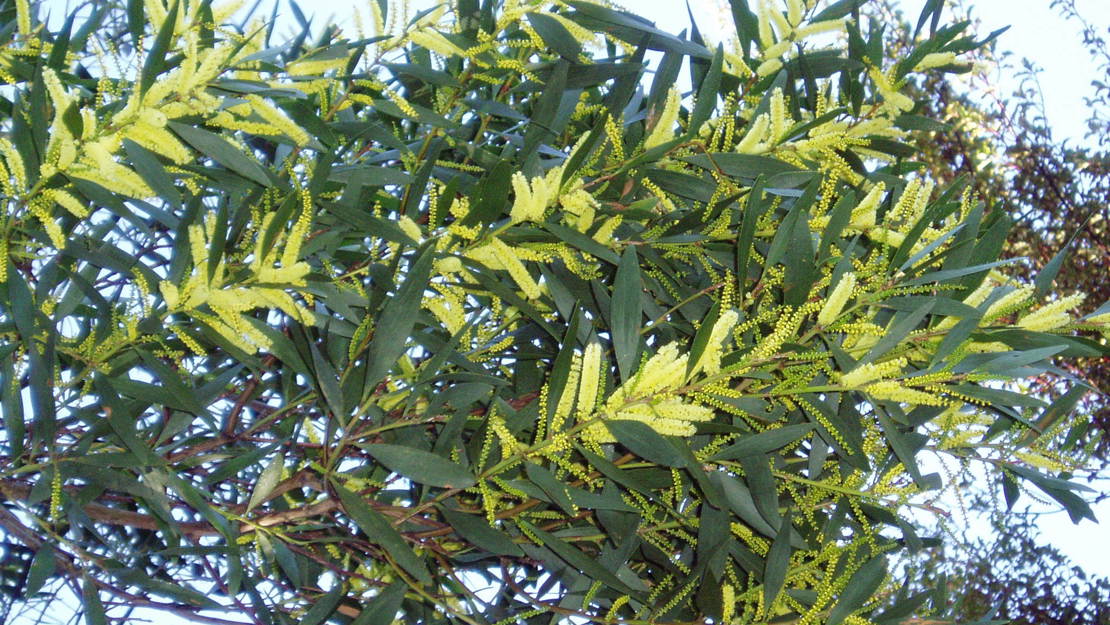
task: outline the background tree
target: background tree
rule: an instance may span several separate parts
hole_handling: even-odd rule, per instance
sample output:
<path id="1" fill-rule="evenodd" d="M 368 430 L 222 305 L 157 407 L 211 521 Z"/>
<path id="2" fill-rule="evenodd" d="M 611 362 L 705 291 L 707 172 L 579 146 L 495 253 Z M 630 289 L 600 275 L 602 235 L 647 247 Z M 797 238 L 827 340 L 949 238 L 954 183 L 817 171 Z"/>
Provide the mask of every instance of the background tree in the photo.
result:
<path id="1" fill-rule="evenodd" d="M 1053 0 L 1052 5 L 1061 15 L 1073 21 L 1093 64 L 1104 76 L 1090 85 L 1086 142 L 1074 143 L 1056 136 L 1048 121 L 1038 77 L 1040 69 L 1030 60 L 999 52 L 991 45 L 976 50 L 976 56 L 990 67 L 997 65 L 1020 78 L 1018 89 L 1005 94 L 987 71 L 972 72 L 955 80 L 949 75 L 935 73 L 919 75 L 909 88 L 917 90 L 921 115 L 945 123 L 941 131 L 916 137 L 919 158 L 935 179 L 949 181 L 967 175 L 980 197 L 989 198 L 990 208 L 1004 211 L 1015 223 L 1005 249 L 1009 255 L 1026 257 L 1030 261 L 1014 268 L 1028 276 L 1048 264 L 1066 245 L 1070 246 L 1054 283 L 1062 292 L 1083 291 L 1091 296 L 1083 308 L 1088 311 L 1110 298 L 1110 284 L 1101 278 L 1110 260 L 1110 114 L 1110 49 L 1098 27 L 1085 19 L 1072 0 Z M 1091 432 L 1110 432 L 1110 402 L 1104 390 L 1110 388 L 1110 359 L 1095 356 L 1062 363 L 1063 368 L 1103 391 L 1090 394 L 1083 399 L 1083 408 L 1091 413 Z M 895 26 L 889 29 L 890 43 L 895 49 L 909 49 L 918 25 L 887 2 L 867 5 L 881 19 Z M 973 24 L 977 19 L 973 3 L 948 3 L 949 10 Z M 1041 377 L 1041 388 L 1050 393 L 1056 377 Z M 1105 458 L 1110 438 L 1100 435 L 1100 457 Z"/>
<path id="2" fill-rule="evenodd" d="M 926 123 L 902 88 L 913 73 L 967 68 L 960 56 L 980 46 L 961 25 L 933 26 L 903 55 L 894 55 L 852 2 L 733 5 L 738 37 L 729 50 L 667 33 L 627 13 L 580 0 L 530 5 L 464 0 L 410 16 L 389 2 L 370 2 L 365 34 L 317 28 L 295 7 L 300 32 L 277 41 L 270 23 L 204 2 L 97 3 L 54 30 L 23 0 L 3 4 L 3 198 L 0 345 L 4 462 L 0 467 L 3 592 L 24 611 L 70 589 L 90 623 L 127 619 L 140 607 L 210 622 L 473 623 L 822 622 L 834 625 L 949 618 L 944 592 L 911 593 L 886 570 L 888 555 L 927 544 L 903 515 L 924 507 L 942 479 L 919 468 L 916 455 L 926 449 L 1001 472 L 1010 499 L 1029 487 L 1063 504 L 1075 520 L 1092 515 L 1070 473 L 1085 464 L 1085 415 L 1071 410 L 1088 389 L 1080 383 L 1050 403 L 999 386 L 1040 374 L 1057 358 L 1106 353 L 1103 345 L 1076 332 L 1106 332 L 1110 308 L 1076 318 L 1082 295 L 1049 296 L 1053 264 L 1027 284 L 1002 272 L 1006 222 L 960 183 L 939 186 L 913 163 L 909 132 Z M 641 87 L 648 50 L 663 53 L 649 87 Z M 673 87 L 682 70 L 691 74 L 691 94 Z"/>
<path id="3" fill-rule="evenodd" d="M 999 54 L 992 44 L 975 52 L 990 68 L 997 64 L 1020 77 L 1020 88 L 1010 94 L 1000 89 L 989 71 L 960 75 L 924 74 L 915 85 L 922 114 L 946 123 L 942 130 L 916 141 L 922 159 L 931 175 L 943 180 L 968 175 L 983 197 L 993 199 L 992 209 L 1007 213 L 1016 225 L 1006 245 L 1007 253 L 1031 259 L 1023 268 L 1027 276 L 1049 263 L 1066 244 L 1071 246 L 1055 281 L 1058 288 L 1089 292 L 1096 302 L 1109 296 L 1104 278 L 1110 257 L 1107 207 L 1110 203 L 1110 171 L 1106 148 L 1110 57 L 1103 34 L 1080 13 L 1072 1 L 1053 2 L 1060 14 L 1074 21 L 1092 60 L 1106 78 L 1091 85 L 1087 141 L 1078 143 L 1059 139 L 1048 124 L 1036 66 L 1027 60 Z M 968 622 L 992 616 L 1018 623 L 1092 624 L 1106 622 L 1106 594 L 1110 581 L 1083 571 L 1053 546 L 1054 535 L 1037 530 L 1034 512 L 1008 514 L 1000 488 L 966 475 L 964 495 L 967 512 L 988 522 L 992 532 L 980 535 L 961 530 L 959 523 L 948 524 L 951 535 L 945 544 L 909 558 L 915 571 L 910 577 L 923 589 L 944 581 L 960 599 L 955 613 Z M 1060 362 L 1067 375 L 1079 376 L 1101 391 L 1087 394 L 1078 405 L 1091 416 L 1088 433 L 1099 459 L 1082 477 L 1092 483 L 1105 480 L 1107 437 L 1103 434 L 1110 426 L 1110 404 L 1104 391 L 1110 386 L 1105 355 Z M 889 30 L 891 46 L 903 49 L 911 45 L 916 24 L 890 5 L 879 3 L 868 6 L 883 22 L 896 25 Z M 1037 378 L 1030 390 L 1047 395 L 1056 394 L 1062 376 L 1059 372 Z M 949 9 L 969 20 L 975 20 L 975 5 L 949 2 Z"/>

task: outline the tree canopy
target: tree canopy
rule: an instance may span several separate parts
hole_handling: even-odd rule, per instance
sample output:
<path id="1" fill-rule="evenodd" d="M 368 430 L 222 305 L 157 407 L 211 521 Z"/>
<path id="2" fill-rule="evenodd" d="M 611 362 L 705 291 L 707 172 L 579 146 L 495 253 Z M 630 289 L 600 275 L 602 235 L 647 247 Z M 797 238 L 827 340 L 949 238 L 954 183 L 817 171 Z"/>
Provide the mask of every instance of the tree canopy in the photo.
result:
<path id="1" fill-rule="evenodd" d="M 1060 503 L 1074 519 L 1094 518 L 1073 475 L 1097 443 L 1078 404 L 1091 387 L 1059 366 L 1074 358 L 1107 355 L 1110 305 L 1075 314 L 1084 294 L 1052 291 L 1066 249 L 1031 274 L 1001 255 L 1010 220 L 962 177 L 936 183 L 915 142 L 938 127 L 910 86 L 914 76 L 968 70 L 967 54 L 982 45 L 963 23 L 941 24 L 941 2 L 928 2 L 909 45 L 895 51 L 854 1 L 731 2 L 736 40 L 708 45 L 696 28 L 678 35 L 604 3 L 461 0 L 409 15 L 407 4 L 373 0 L 355 24 L 322 24 L 289 3 L 299 29 L 282 39 L 272 18 L 201 0 L 94 2 L 54 24 L 29 0 L 0 3 L 0 202 L 0 411 L 0 531 L 5 609 L 29 610 L 70 591 L 90 624 L 127 620 L 141 607 L 214 623 L 725 623 L 880 624 L 947 619 L 946 584 L 912 594 L 886 563 L 890 555 L 935 543 L 910 523 L 951 479 L 929 468 L 935 454 L 986 467 L 1012 504 L 1027 490 Z M 1046 372 L 1059 381 L 1040 393 L 1023 392 Z"/>

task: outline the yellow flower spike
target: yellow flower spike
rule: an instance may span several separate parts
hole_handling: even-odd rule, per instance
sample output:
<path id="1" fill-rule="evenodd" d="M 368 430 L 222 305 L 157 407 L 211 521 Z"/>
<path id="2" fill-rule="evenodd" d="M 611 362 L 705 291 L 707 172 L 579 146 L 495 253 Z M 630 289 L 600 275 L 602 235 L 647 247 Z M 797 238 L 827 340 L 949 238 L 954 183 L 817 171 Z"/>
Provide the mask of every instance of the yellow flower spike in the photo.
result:
<path id="1" fill-rule="evenodd" d="M 581 382 L 578 390 L 576 411 L 581 419 L 591 415 L 596 404 L 600 380 L 602 375 L 601 354 L 601 345 L 596 341 L 591 341 L 587 346 L 582 357 L 581 376 Z"/>
<path id="2" fill-rule="evenodd" d="M 927 206 L 935 186 L 935 182 L 931 179 L 927 179 L 919 188 L 914 200 L 909 217 L 912 222 L 920 220 L 924 215 Z"/>
<path id="3" fill-rule="evenodd" d="M 672 87 L 668 93 L 664 107 L 653 128 L 644 143 L 645 151 L 670 141 L 674 138 L 674 126 L 678 118 L 680 95 L 677 87 Z"/>
<path id="4" fill-rule="evenodd" d="M 541 221 L 548 206 L 557 199 L 559 192 L 558 184 L 562 174 L 562 167 L 555 167 L 544 176 L 536 176 L 529 181 L 520 171 L 513 174 L 511 181 L 514 191 L 514 203 L 510 212 L 510 219 L 512 223 L 519 223 L 525 221 Z"/>
<path id="5" fill-rule="evenodd" d="M 765 141 L 770 124 L 770 117 L 765 113 L 758 115 L 750 124 L 749 128 L 744 137 L 739 143 L 736 148 L 737 152 L 752 154 L 756 154 L 766 151 Z"/>
<path id="6" fill-rule="evenodd" d="M 288 117 L 281 111 L 259 96 L 253 94 L 245 96 L 254 112 L 285 135 L 291 139 L 299 146 L 303 146 L 309 143 L 311 139 L 307 132 Z"/>
<path id="7" fill-rule="evenodd" d="M 208 254 L 208 239 L 203 225 L 194 223 L 188 227 L 188 237 L 192 259 L 194 266 L 199 266 L 207 262 Z"/>
<path id="8" fill-rule="evenodd" d="M 256 237 L 250 268 L 252 273 L 257 274 L 261 271 L 262 266 L 268 257 L 267 251 L 263 249 L 264 237 L 260 234 L 267 231 L 274 217 L 274 213 L 267 213 L 262 219 L 262 221 L 258 228 L 259 236 Z"/>
<path id="9" fill-rule="evenodd" d="M 450 256 L 434 261 L 434 268 L 437 273 L 445 276 L 460 272 L 464 269 L 462 261 L 458 258 L 453 256 Z"/>
<path id="10" fill-rule="evenodd" d="M 1011 347 L 1004 343 L 996 341 L 988 342 L 982 342 L 972 341 L 963 346 L 962 349 L 970 353 L 988 353 L 1010 351 Z"/>
<path id="11" fill-rule="evenodd" d="M 515 193 L 514 202 L 510 214 L 511 223 L 518 223 L 534 219 L 533 210 L 534 203 L 532 195 L 533 191 L 529 185 L 527 180 L 522 172 L 515 172 L 510 180 Z"/>
<path id="12" fill-rule="evenodd" d="M 584 44 L 592 42 L 597 38 L 594 32 L 569 19 L 563 15 L 555 13 L 545 13 L 543 14 L 554 19 L 560 23 L 579 43 Z"/>
<path id="13" fill-rule="evenodd" d="M 766 7 L 765 11 L 778 32 L 779 38 L 783 39 L 787 37 L 793 32 L 793 28 L 783 13 L 775 7 L 771 0 L 762 0 Z"/>
<path id="14" fill-rule="evenodd" d="M 1110 313 L 1104 313 L 1092 316 L 1085 319 L 1084 321 L 1088 323 L 1104 325 L 1110 325 Z"/>
<path id="15" fill-rule="evenodd" d="M 167 17 L 167 10 L 163 0 L 144 0 L 144 6 L 152 24 L 156 31 Z"/>
<path id="16" fill-rule="evenodd" d="M 770 115 L 771 121 L 769 143 L 774 144 L 781 140 L 783 135 L 788 127 L 788 117 L 785 105 L 785 96 L 780 88 L 776 88 L 772 93 L 770 101 Z"/>
<path id="17" fill-rule="evenodd" d="M 658 391 L 669 391 L 681 385 L 683 381 L 688 360 L 688 354 L 679 354 L 679 348 L 677 343 L 670 343 L 662 348 L 645 363 L 633 378 L 614 393 L 613 399 L 623 403 L 632 398 L 649 396 Z"/>
<path id="18" fill-rule="evenodd" d="M 346 64 L 348 60 L 347 55 L 334 58 L 314 59 L 305 59 L 297 60 L 285 66 L 286 72 L 291 76 L 321 76 L 329 71 L 342 69 Z"/>
<path id="19" fill-rule="evenodd" d="M 1000 298 L 990 305 L 983 316 L 983 323 L 988 322 L 1021 308 L 1033 295 L 1033 287 L 1025 286 L 1014 290 Z"/>
<path id="20" fill-rule="evenodd" d="M 55 189 L 50 191 L 51 199 L 79 219 L 87 216 L 89 212 L 87 205 L 79 200 L 67 191 L 60 189 Z"/>
<path id="21" fill-rule="evenodd" d="M 847 272 L 841 278 L 828 297 L 817 318 L 818 324 L 823 326 L 827 326 L 833 322 L 838 317 L 844 306 L 851 297 L 855 289 L 857 281 L 855 274 L 851 272 Z"/>
<path id="22" fill-rule="evenodd" d="M 792 27 L 795 27 L 799 25 L 803 17 L 805 8 L 801 0 L 787 0 L 787 19 Z"/>
<path id="23" fill-rule="evenodd" d="M 969 306 L 976 307 L 983 303 L 992 292 L 995 286 L 991 279 L 987 278 L 977 288 L 964 298 L 963 302 Z"/>
<path id="24" fill-rule="evenodd" d="M 660 434 L 670 436 L 692 436 L 696 431 L 695 423 L 711 420 L 715 414 L 712 408 L 685 403 L 675 397 L 654 403 L 635 403 L 607 413 L 608 419 L 637 421 L 647 425 Z M 616 440 L 602 422 L 590 428 L 589 437 L 598 442 L 612 442 Z"/>
<path id="25" fill-rule="evenodd" d="M 453 56 L 466 57 L 466 52 L 450 41 L 444 35 L 437 31 L 432 29 L 425 29 L 410 34 L 409 39 L 418 46 L 425 48 L 443 56 L 449 58 Z"/>
<path id="26" fill-rule="evenodd" d="M 491 269 L 507 271 L 528 299 L 538 299 L 542 294 L 542 289 L 533 279 L 513 249 L 498 238 L 493 238 L 485 245 L 468 251 L 467 256 Z"/>
<path id="27" fill-rule="evenodd" d="M 69 168 L 68 174 L 74 177 L 85 179 L 97 184 L 112 192 L 138 199 L 151 197 L 155 194 L 136 172 L 127 167 L 118 164 L 113 161 L 105 162 L 102 166 L 82 161 L 78 161 Z"/>
<path id="28" fill-rule="evenodd" d="M 922 183 L 920 179 L 913 179 L 907 184 L 894 206 L 887 214 L 887 222 L 904 222 L 913 217 L 913 212 Z"/>
<path id="29" fill-rule="evenodd" d="M 1037 310 L 1027 314 L 1018 321 L 1017 326 L 1035 332 L 1044 332 L 1056 329 L 1070 323 L 1072 319 L 1068 312 L 1082 303 L 1086 299 L 1086 294 L 1076 294 L 1058 300 L 1042 307 Z"/>
<path id="30" fill-rule="evenodd" d="M 776 57 L 780 57 L 783 54 L 788 51 L 793 43 L 794 42 L 788 39 L 784 39 L 766 49 L 763 53 L 764 57 L 768 59 L 768 63 L 771 60 L 780 60 Z"/>
<path id="31" fill-rule="evenodd" d="M 20 34 L 26 38 L 32 36 L 31 17 L 29 0 L 16 0 L 17 26 Z"/>
<path id="32" fill-rule="evenodd" d="M 576 390 L 579 384 L 583 354 L 575 354 L 572 359 L 571 367 L 563 391 L 558 399 L 551 423 L 551 434 L 555 435 L 563 430 L 563 425 L 571 415 L 576 397 Z"/>
<path id="33" fill-rule="evenodd" d="M 127 126 L 122 132 L 123 136 L 134 141 L 147 149 L 168 159 L 177 164 L 184 164 L 190 162 L 194 157 L 190 151 L 175 135 L 164 128 L 165 116 L 161 114 L 162 126 L 147 123 L 141 112 L 140 120 Z"/>
<path id="34" fill-rule="evenodd" d="M 835 20 L 826 20 L 805 25 L 798 29 L 795 33 L 795 39 L 799 41 L 813 35 L 842 29 L 845 23 L 843 19 L 837 19 Z"/>
<path id="35" fill-rule="evenodd" d="M 890 112 L 897 113 L 902 113 L 910 110 L 914 107 L 914 103 L 912 99 L 899 91 L 879 68 L 871 67 L 869 73 L 878 90 L 884 101 L 883 107 L 886 109 L 894 109 Z"/>
<path id="36" fill-rule="evenodd" d="M 951 404 L 950 400 L 919 390 L 906 387 L 895 381 L 887 380 L 868 384 L 863 390 L 874 399 L 894 401 L 901 403 L 916 405 L 947 406 Z"/>
<path id="37" fill-rule="evenodd" d="M 774 44 L 774 35 L 771 24 L 771 19 L 769 13 L 774 9 L 768 6 L 767 0 L 759 0 L 757 7 L 758 29 L 758 34 L 761 47 L 765 49 Z"/>
<path id="38" fill-rule="evenodd" d="M 756 75 L 760 77 L 766 77 L 780 70 L 783 66 L 782 60 L 778 58 L 770 58 L 760 64 L 756 69 Z"/>
<path id="39" fill-rule="evenodd" d="M 702 371 L 709 375 L 714 375 L 720 372 L 722 351 L 722 347 L 731 337 L 731 332 L 739 318 L 738 312 L 730 309 L 721 314 L 714 324 L 705 348 L 692 372 Z"/>
<path id="40" fill-rule="evenodd" d="M 397 222 L 398 227 L 408 236 L 415 241 L 419 242 L 423 240 L 423 233 L 419 225 L 405 214 Z"/>
<path id="41" fill-rule="evenodd" d="M 65 111 L 73 103 L 73 98 L 67 93 L 53 69 L 49 68 L 44 68 L 42 75 L 54 108 L 54 124 L 58 125 Z"/>
<path id="42" fill-rule="evenodd" d="M 957 60 L 957 55 L 953 52 L 942 52 L 940 53 L 931 53 L 926 55 L 914 66 L 913 71 L 918 72 L 929 69 L 954 64 Z"/>
<path id="43" fill-rule="evenodd" d="M 881 363 L 869 363 L 858 366 L 850 372 L 842 374 L 840 378 L 840 383 L 844 388 L 851 389 L 859 388 L 873 381 L 900 373 L 907 363 L 906 358 L 902 357 Z"/>
<path id="44" fill-rule="evenodd" d="M 720 622 L 724 625 L 731 625 L 735 611 L 736 603 L 735 595 L 733 585 L 726 583 L 721 586 L 722 596 L 722 614 Z"/>
<path id="45" fill-rule="evenodd" d="M 573 216 L 573 220 L 567 222 L 581 232 L 585 232 L 592 226 L 596 214 L 597 202 L 590 193 L 582 189 L 577 189 L 573 192 L 560 196 L 560 203 L 568 215 Z"/>
<path id="46" fill-rule="evenodd" d="M 246 0 L 231 0 L 212 8 L 212 21 L 216 24 L 222 24 L 233 15 L 245 4 Z"/>
<path id="47" fill-rule="evenodd" d="M 650 406 L 653 410 L 655 415 L 667 420 L 679 422 L 702 422 L 711 420 L 714 414 L 713 409 L 703 406 L 685 403 L 678 399 L 672 398 L 657 403 Z"/>
<path id="48" fill-rule="evenodd" d="M 161 281 L 159 284 L 159 290 L 166 304 L 169 311 L 177 310 L 181 302 L 178 288 L 169 281 Z"/>
<path id="49" fill-rule="evenodd" d="M 731 75 L 741 78 L 745 78 L 751 76 L 753 71 L 740 55 L 734 52 L 724 52 L 724 72 Z M 738 44 L 734 44 L 738 48 Z"/>
<path id="50" fill-rule="evenodd" d="M 25 165 L 21 155 L 7 139 L 0 138 L 0 154 L 2 154 L 8 165 L 8 172 L 15 180 L 16 192 L 22 192 L 26 187 L 27 182 Z M 7 176 L 5 176 L 3 181 L 7 182 Z"/>
<path id="51" fill-rule="evenodd" d="M 615 240 L 613 235 L 616 229 L 624 219 L 619 215 L 608 218 L 599 228 L 592 237 L 595 241 L 610 247 L 614 245 Z"/>

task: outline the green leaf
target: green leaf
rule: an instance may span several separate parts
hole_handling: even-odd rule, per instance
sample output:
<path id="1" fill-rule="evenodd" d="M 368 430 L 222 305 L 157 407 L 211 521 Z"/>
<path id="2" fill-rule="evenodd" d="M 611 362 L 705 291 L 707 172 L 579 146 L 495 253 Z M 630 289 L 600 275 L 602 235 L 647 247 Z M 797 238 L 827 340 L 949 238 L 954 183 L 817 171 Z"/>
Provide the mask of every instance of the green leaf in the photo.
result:
<path id="1" fill-rule="evenodd" d="M 658 185 L 666 191 L 694 201 L 708 203 L 713 198 L 717 185 L 700 177 L 680 172 L 664 169 L 651 168 L 646 171 L 647 178 L 652 182 Z"/>
<path id="2" fill-rule="evenodd" d="M 884 556 L 877 556 L 862 565 L 850 578 L 845 589 L 841 594 L 836 604 L 830 612 L 827 621 L 827 625 L 839 625 L 848 617 L 870 600 L 882 582 L 886 574 L 886 564 Z"/>
<path id="3" fill-rule="evenodd" d="M 534 463 L 527 463 L 524 468 L 528 479 L 536 485 L 556 504 L 569 515 L 577 514 L 574 503 L 571 499 L 567 484 L 559 479 L 548 469 Z"/>
<path id="4" fill-rule="evenodd" d="M 761 433 L 741 438 L 738 442 L 723 449 L 711 456 L 710 460 L 731 460 L 749 456 L 766 454 L 793 442 L 803 437 L 814 429 L 814 424 L 805 423 L 785 426 L 767 430 Z"/>
<path id="5" fill-rule="evenodd" d="M 336 481 L 333 481 L 333 486 L 346 512 L 356 524 L 367 536 L 370 541 L 384 548 L 398 565 L 422 584 L 431 585 L 432 579 L 423 562 L 413 551 L 398 531 L 362 497 L 350 491 Z"/>
<path id="6" fill-rule="evenodd" d="M 1020 444 L 1024 446 L 1030 444 L 1039 437 L 1042 433 L 1047 432 L 1063 417 L 1071 413 L 1078 402 L 1091 390 L 1081 385 L 1076 385 L 1049 404 L 1035 421 L 1035 426 L 1023 438 Z"/>
<path id="7" fill-rule="evenodd" d="M 507 198 L 512 189 L 511 181 L 514 170 L 513 163 L 507 160 L 501 160 L 473 188 L 471 198 L 471 210 L 463 220 L 462 225 L 490 224 L 504 216 Z"/>
<path id="8" fill-rule="evenodd" d="M 697 136 L 698 131 L 708 119 L 717 105 L 717 99 L 722 76 L 723 56 L 723 44 L 719 44 L 714 54 L 707 74 L 704 80 L 700 85 L 695 101 L 694 107 L 690 115 L 687 131 L 687 136 Z"/>
<path id="9" fill-rule="evenodd" d="M 782 518 L 779 509 L 778 496 L 774 478 L 770 470 L 767 457 L 763 455 L 752 455 L 740 459 L 740 463 L 744 471 L 745 480 L 749 488 L 756 507 L 764 519 L 772 526 L 781 526 Z"/>
<path id="10" fill-rule="evenodd" d="M 545 80 L 544 88 L 539 98 L 525 133 L 523 146 L 518 156 L 521 162 L 526 163 L 535 156 L 536 152 L 543 141 L 554 136 L 555 132 L 555 121 L 564 95 L 568 87 L 568 73 L 570 65 L 566 60 L 561 59 L 555 63 L 553 72 Z"/>
<path id="11" fill-rule="evenodd" d="M 779 531 L 772 544 L 767 556 L 763 582 L 764 606 L 770 612 L 784 585 L 790 562 L 792 530 L 791 520 L 789 511 L 782 519 Z"/>
<path id="12" fill-rule="evenodd" d="M 284 466 L 284 455 L 279 452 L 270 462 L 260 474 L 255 484 L 247 505 L 246 511 L 249 512 L 262 503 L 280 482 Z"/>
<path id="13" fill-rule="evenodd" d="M 145 30 L 146 20 L 144 13 L 144 6 L 143 0 L 128 0 L 127 5 L 127 21 L 129 33 L 131 36 L 133 46 L 137 49 L 139 46 L 139 42 Z"/>
<path id="14" fill-rule="evenodd" d="M 556 223 L 546 223 L 542 226 L 549 232 L 557 237 L 564 243 L 585 253 L 618 266 L 622 258 L 609 248 L 586 235 L 578 231 Z"/>
<path id="15" fill-rule="evenodd" d="M 888 325 L 882 337 L 863 358 L 859 360 L 858 366 L 872 362 L 898 345 L 931 313 L 934 304 L 931 300 L 916 309 L 907 313 L 899 313 L 894 316 Z"/>
<path id="16" fill-rule="evenodd" d="M 363 394 L 368 394 L 386 376 L 403 353 L 408 339 L 416 323 L 420 305 L 430 277 L 435 251 L 434 246 L 426 243 L 418 253 L 396 294 L 388 300 L 378 319 L 375 329 L 374 337 L 369 347 L 364 372 Z"/>
<path id="17" fill-rule="evenodd" d="M 360 189 L 364 186 L 404 185 L 410 183 L 413 179 L 412 175 L 399 169 L 385 166 L 372 166 L 358 165 L 332 168 L 328 176 L 329 180 L 346 184 L 349 189 L 354 188 Z"/>
<path id="18" fill-rule="evenodd" d="M 910 437 L 921 436 L 914 433 L 902 433 L 883 407 L 875 406 L 880 424 L 889 444 L 917 486 L 923 490 L 928 490 L 928 486 L 917 465 L 915 455 L 922 445 L 913 443 Z"/>
<path id="19" fill-rule="evenodd" d="M 651 462 L 670 467 L 685 467 L 686 461 L 682 454 L 664 437 L 658 433 L 645 423 L 638 421 L 616 419 L 603 421 L 605 425 L 617 440 L 635 454 Z"/>
<path id="20" fill-rule="evenodd" d="M 639 596 L 639 594 L 619 579 L 609 570 L 601 565 L 596 559 L 589 557 L 581 551 L 553 535 L 520 518 L 517 523 L 526 529 L 527 533 L 534 535 L 549 549 L 568 564 L 574 567 L 593 580 L 598 581 L 622 593 Z"/>
<path id="21" fill-rule="evenodd" d="M 822 265 L 829 259 L 829 252 L 835 242 L 849 223 L 852 209 L 857 205 L 855 192 L 850 192 L 840 197 L 834 206 L 830 215 L 829 221 L 821 235 L 817 253 L 817 264 Z"/>
<path id="22" fill-rule="evenodd" d="M 579 43 L 558 20 L 545 14 L 537 12 L 528 12 L 527 17 L 528 21 L 536 32 L 550 48 L 570 62 L 575 62 L 582 51 Z"/>
<path id="23" fill-rule="evenodd" d="M 177 17 L 179 10 L 180 0 L 175 0 L 169 9 L 163 22 L 149 51 L 145 53 L 145 61 L 142 69 L 139 90 L 140 94 L 144 94 L 155 81 L 156 77 L 164 70 L 167 52 L 177 24 Z M 129 13 L 129 22 L 131 17 Z"/>
<path id="24" fill-rule="evenodd" d="M 763 196 L 765 181 L 765 176 L 759 175 L 755 180 L 749 192 L 746 202 L 741 210 L 743 211 L 736 249 L 737 259 L 737 273 L 741 297 L 747 292 L 746 286 L 749 273 L 749 264 L 751 255 L 753 238 L 758 221 L 770 206 L 772 202 L 764 201 Z"/>
<path id="25" fill-rule="evenodd" d="M 640 334 L 643 312 L 641 297 L 643 288 L 638 257 L 634 246 L 628 246 L 622 256 L 616 272 L 610 313 L 612 328 L 611 332 L 616 361 L 623 380 L 628 381 L 635 372 L 639 360 L 640 342 Z"/>
<path id="26" fill-rule="evenodd" d="M 443 507 L 439 509 L 446 520 L 462 538 L 480 548 L 493 554 L 511 556 L 522 556 L 525 554 L 518 545 L 512 541 L 504 531 L 500 531 L 490 526 L 484 518 Z"/>
<path id="27" fill-rule="evenodd" d="M 699 58 L 710 58 L 709 52 L 702 46 L 680 39 L 669 33 L 654 27 L 654 24 L 641 17 L 625 12 L 617 11 L 594 3 L 581 0 L 567 0 L 566 4 L 577 10 L 568 16 L 578 22 L 589 28 L 598 28 L 608 31 L 613 31 L 629 41 L 638 42 L 643 41 L 642 45 L 652 50 L 669 51 Z"/>
<path id="28" fill-rule="evenodd" d="M 238 148 L 219 135 L 184 123 L 171 121 L 167 125 L 187 143 L 203 154 L 232 171 L 267 188 L 273 185 L 270 176 L 264 168 Z"/>
<path id="29" fill-rule="evenodd" d="M 401 607 L 408 585 L 402 580 L 397 580 L 388 586 L 372 599 L 369 605 L 363 607 L 358 616 L 349 625 L 382 625 L 394 622 Z"/>
<path id="30" fill-rule="evenodd" d="M 24 588 L 24 597 L 29 598 L 35 595 L 54 574 L 56 569 L 56 557 L 54 549 L 50 544 L 44 543 L 36 552 L 29 567 Z"/>
<path id="31" fill-rule="evenodd" d="M 1084 229 L 1096 213 L 1092 212 L 1083 223 L 1075 227 L 1071 235 L 1062 247 L 1038 273 L 1034 281 L 1034 297 L 1041 298 L 1049 292 L 1057 275 L 1062 267 L 1072 244 L 1076 238 Z"/>
<path id="32" fill-rule="evenodd" d="M 173 179 L 154 153 L 129 139 L 124 139 L 123 146 L 133 167 L 139 175 L 159 196 L 171 205 L 180 205 L 182 201 L 180 194 L 173 183 Z"/>
<path id="33" fill-rule="evenodd" d="M 917 286 L 934 282 L 946 282 L 955 278 L 976 274 L 983 273 L 992 268 L 1017 262 L 1020 258 L 1012 258 L 965 267 L 938 271 L 923 275 L 918 278 L 906 281 L 901 283 L 902 286 Z"/>
<path id="34" fill-rule="evenodd" d="M 703 503 L 699 521 L 697 541 L 697 561 L 700 566 L 704 563 L 715 576 L 719 577 L 723 575 L 728 553 L 727 547 L 730 537 L 729 517 L 728 512 Z"/>
<path id="35" fill-rule="evenodd" d="M 696 166 L 705 169 L 719 171 L 730 177 L 735 177 L 743 179 L 754 179 L 761 175 L 770 177 L 774 175 L 801 172 L 796 166 L 774 158 L 765 156 L 725 152 L 722 153 L 699 154 L 679 159 Z"/>
<path id="36" fill-rule="evenodd" d="M 399 445 L 387 444 L 365 444 L 360 446 L 388 469 L 417 482 L 438 487 L 456 489 L 468 488 L 476 483 L 476 479 L 465 467 L 430 452 Z"/>
<path id="37" fill-rule="evenodd" d="M 87 625 L 108 625 L 107 619 L 104 607 L 99 597 L 98 591 L 96 586 L 90 578 L 84 577 L 81 587 L 82 591 L 82 605 Z"/>
<path id="38" fill-rule="evenodd" d="M 737 478 L 720 472 L 710 473 L 710 478 L 721 488 L 729 507 L 737 516 L 753 529 L 769 537 L 777 536 L 777 531 L 763 516 L 759 511 L 749 489 Z"/>
<path id="39" fill-rule="evenodd" d="M 789 242 L 789 253 L 784 257 L 785 271 L 783 286 L 783 297 L 786 304 L 798 307 L 808 299 L 811 288 L 818 276 L 814 255 L 813 241 L 809 223 L 808 205 L 816 196 L 817 188 L 816 183 L 808 187 L 803 197 L 799 199 L 783 222 L 780 230 L 787 234 L 785 240 Z"/>
<path id="40" fill-rule="evenodd" d="M 839 0 L 823 8 L 821 12 L 807 20 L 812 23 L 828 20 L 838 19 L 854 12 L 868 0 Z"/>
<path id="41" fill-rule="evenodd" d="M 325 622 L 337 609 L 341 600 L 345 597 L 345 585 L 342 583 L 335 583 L 331 591 L 316 600 L 312 603 L 310 608 L 301 618 L 298 625 L 319 625 Z"/>

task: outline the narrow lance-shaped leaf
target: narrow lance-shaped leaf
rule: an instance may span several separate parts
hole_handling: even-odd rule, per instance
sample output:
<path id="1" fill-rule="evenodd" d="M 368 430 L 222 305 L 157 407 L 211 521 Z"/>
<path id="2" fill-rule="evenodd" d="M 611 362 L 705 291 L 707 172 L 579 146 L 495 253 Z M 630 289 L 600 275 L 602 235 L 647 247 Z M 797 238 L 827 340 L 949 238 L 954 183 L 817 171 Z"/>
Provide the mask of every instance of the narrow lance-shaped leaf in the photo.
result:
<path id="1" fill-rule="evenodd" d="M 643 312 L 641 299 L 642 283 L 638 257 L 634 246 L 628 246 L 622 256 L 615 276 L 611 310 L 613 344 L 618 368 L 624 380 L 629 380 L 633 374 L 638 363 L 640 340 L 640 329 Z"/>

